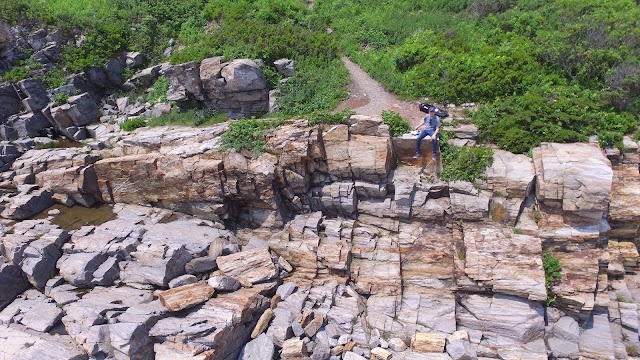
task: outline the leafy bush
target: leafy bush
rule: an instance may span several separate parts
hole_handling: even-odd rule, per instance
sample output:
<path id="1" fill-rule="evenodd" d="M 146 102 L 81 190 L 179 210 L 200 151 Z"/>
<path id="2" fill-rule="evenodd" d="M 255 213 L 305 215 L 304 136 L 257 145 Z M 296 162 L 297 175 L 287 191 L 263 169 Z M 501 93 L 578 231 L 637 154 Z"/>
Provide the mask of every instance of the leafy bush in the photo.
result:
<path id="1" fill-rule="evenodd" d="M 601 148 L 610 147 L 616 147 L 622 150 L 624 149 L 623 142 L 623 134 L 619 132 L 609 131 L 605 131 L 598 132 L 598 142 Z"/>
<path id="2" fill-rule="evenodd" d="M 336 113 L 331 113 L 327 111 L 316 111 L 312 113 L 308 116 L 308 125 L 326 124 L 333 125 L 344 124 L 348 124 L 349 117 L 354 113 L 347 109 Z"/>
<path id="3" fill-rule="evenodd" d="M 564 142 L 587 141 L 588 135 L 604 133 L 607 143 L 621 137 L 623 133 L 631 132 L 637 128 L 637 122 L 630 113 L 615 114 L 609 111 L 607 105 L 602 103 L 599 93 L 572 87 L 552 87 L 552 88 L 532 90 L 520 96 L 512 96 L 498 100 L 487 106 L 482 107 L 473 115 L 481 140 L 494 142 L 503 149 L 517 153 L 524 153 L 543 142 Z"/>
<path id="4" fill-rule="evenodd" d="M 30 77 L 30 72 L 28 68 L 24 66 L 24 63 L 19 63 L 10 70 L 3 74 L 2 81 L 10 82 L 14 83 L 19 81 Z"/>
<path id="5" fill-rule="evenodd" d="M 232 148 L 238 151 L 245 149 L 249 150 L 255 156 L 265 151 L 265 134 L 270 130 L 282 124 L 282 120 L 275 120 L 271 121 L 251 119 L 240 119 L 229 124 L 229 128 L 222 137 L 223 148 L 224 150 Z"/>
<path id="6" fill-rule="evenodd" d="M 69 96 L 67 93 L 63 92 L 59 92 L 54 94 L 53 95 L 53 105 L 54 107 L 62 105 L 68 102 Z"/>
<path id="7" fill-rule="evenodd" d="M 456 180 L 466 181 L 475 183 L 477 179 L 481 179 L 486 168 L 493 163 L 493 150 L 490 148 L 471 146 L 459 147 L 448 144 L 448 140 L 453 134 L 447 131 L 440 131 L 440 147 L 443 170 L 440 176 L 443 180 L 451 181 Z"/>
<path id="8" fill-rule="evenodd" d="M 59 67 L 54 67 L 48 71 L 42 76 L 42 80 L 48 89 L 52 89 L 60 87 L 66 84 L 66 72 Z"/>
<path id="9" fill-rule="evenodd" d="M 562 267 L 558 258 L 554 257 L 550 251 L 547 251 L 543 257 L 543 267 L 545 271 L 545 284 L 548 289 L 553 283 L 554 283 L 561 278 Z"/>
<path id="10" fill-rule="evenodd" d="M 146 100 L 150 103 L 153 104 L 157 102 L 167 102 L 167 92 L 169 89 L 170 83 L 167 77 L 162 76 L 157 79 L 148 95 Z"/>
<path id="11" fill-rule="evenodd" d="M 280 107 L 280 111 L 286 115 L 293 115 L 308 114 L 320 110 L 330 110 L 336 107 L 341 100 L 347 96 L 345 88 L 349 81 L 349 77 L 348 72 L 339 59 L 335 59 L 325 63 L 315 60 L 310 60 L 306 59 L 298 62 L 295 76 L 291 77 L 287 83 L 281 87 L 281 94 L 277 101 Z"/>
<path id="12" fill-rule="evenodd" d="M 129 132 L 141 127 L 144 127 L 146 124 L 144 119 L 142 118 L 134 118 L 126 120 L 120 124 L 120 128 L 125 131 Z"/>
<path id="13" fill-rule="evenodd" d="M 385 124 L 388 125 L 390 134 L 392 136 L 399 136 L 409 132 L 413 129 L 408 122 L 408 121 L 401 117 L 398 113 L 390 111 L 382 111 L 382 118 Z"/>

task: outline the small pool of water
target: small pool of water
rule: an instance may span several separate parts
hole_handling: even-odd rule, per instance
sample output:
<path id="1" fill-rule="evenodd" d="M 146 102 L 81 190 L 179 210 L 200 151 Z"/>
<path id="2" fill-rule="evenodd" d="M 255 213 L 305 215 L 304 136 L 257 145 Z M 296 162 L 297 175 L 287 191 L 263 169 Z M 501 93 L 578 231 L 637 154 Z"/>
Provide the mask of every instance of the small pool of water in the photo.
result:
<path id="1" fill-rule="evenodd" d="M 111 205 L 106 204 L 99 207 L 89 208 L 78 206 L 69 207 L 57 204 L 51 207 L 50 207 L 33 218 L 36 219 L 42 219 L 48 217 L 48 212 L 54 209 L 61 211 L 58 215 L 54 215 L 52 222 L 55 224 L 68 231 L 77 230 L 83 226 L 90 225 L 96 226 L 102 224 L 115 218 L 116 216 Z"/>

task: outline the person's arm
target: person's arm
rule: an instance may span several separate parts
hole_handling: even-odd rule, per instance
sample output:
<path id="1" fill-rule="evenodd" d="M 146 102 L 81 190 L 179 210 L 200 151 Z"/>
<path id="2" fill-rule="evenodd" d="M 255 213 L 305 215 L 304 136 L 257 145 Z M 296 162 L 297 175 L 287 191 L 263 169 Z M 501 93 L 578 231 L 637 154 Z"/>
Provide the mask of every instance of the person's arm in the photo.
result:
<path id="1" fill-rule="evenodd" d="M 421 123 L 417 125 L 414 129 L 417 130 L 422 126 L 424 122 L 421 122 Z"/>
<path id="2" fill-rule="evenodd" d="M 431 138 L 435 140 L 439 132 L 440 126 L 437 126 L 435 131 L 432 137 Z"/>

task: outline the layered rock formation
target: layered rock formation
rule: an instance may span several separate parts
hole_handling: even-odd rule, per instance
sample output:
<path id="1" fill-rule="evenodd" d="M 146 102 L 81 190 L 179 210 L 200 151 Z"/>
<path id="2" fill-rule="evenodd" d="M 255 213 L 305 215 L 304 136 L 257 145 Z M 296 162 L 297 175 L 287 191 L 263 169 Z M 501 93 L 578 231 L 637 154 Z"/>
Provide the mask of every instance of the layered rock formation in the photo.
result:
<path id="1" fill-rule="evenodd" d="M 638 217 L 634 214 L 639 157 L 608 159 L 596 146 L 585 144 L 542 144 L 530 158 L 497 151 L 486 181 L 478 184 L 438 181 L 436 165 L 408 159 L 401 148 L 411 148 L 415 139 L 389 139 L 386 127 L 374 119 L 355 117 L 350 125 L 310 127 L 305 120 L 292 121 L 267 134 L 267 151 L 255 159 L 240 152 L 219 150 L 226 124 L 198 129 L 176 127 L 147 129 L 124 135 L 98 137 L 85 148 L 28 151 L 3 176 L 15 190 L 3 196 L 3 216 L 18 222 L 3 222 L 0 252 L 0 327 L 0 352 L 7 360 L 42 354 L 61 359 L 103 358 L 172 359 L 468 359 L 627 358 L 638 344 L 640 280 L 634 273 L 639 259 L 636 245 Z M 63 228 L 54 224 L 65 215 L 53 211 L 39 219 L 29 219 L 52 203 L 81 206 L 109 203 L 114 214 L 103 222 Z M 546 286 L 543 256 L 551 252 L 562 263 L 561 279 Z M 196 98 L 203 84 L 180 84 Z M 203 73 L 202 65 L 183 69 Z"/>

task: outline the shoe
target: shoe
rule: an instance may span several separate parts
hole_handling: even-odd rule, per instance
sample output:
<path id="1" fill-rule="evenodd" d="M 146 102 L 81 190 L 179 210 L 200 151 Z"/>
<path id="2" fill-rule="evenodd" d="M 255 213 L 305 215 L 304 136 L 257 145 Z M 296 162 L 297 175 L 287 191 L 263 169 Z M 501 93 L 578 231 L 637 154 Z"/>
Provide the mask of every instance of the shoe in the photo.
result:
<path id="1" fill-rule="evenodd" d="M 434 154 L 433 156 L 432 154 L 432 159 L 433 161 L 437 160 L 437 156 Z"/>
<path id="2" fill-rule="evenodd" d="M 420 153 L 418 152 L 417 151 L 413 157 L 413 159 L 416 159 L 420 157 Z"/>

